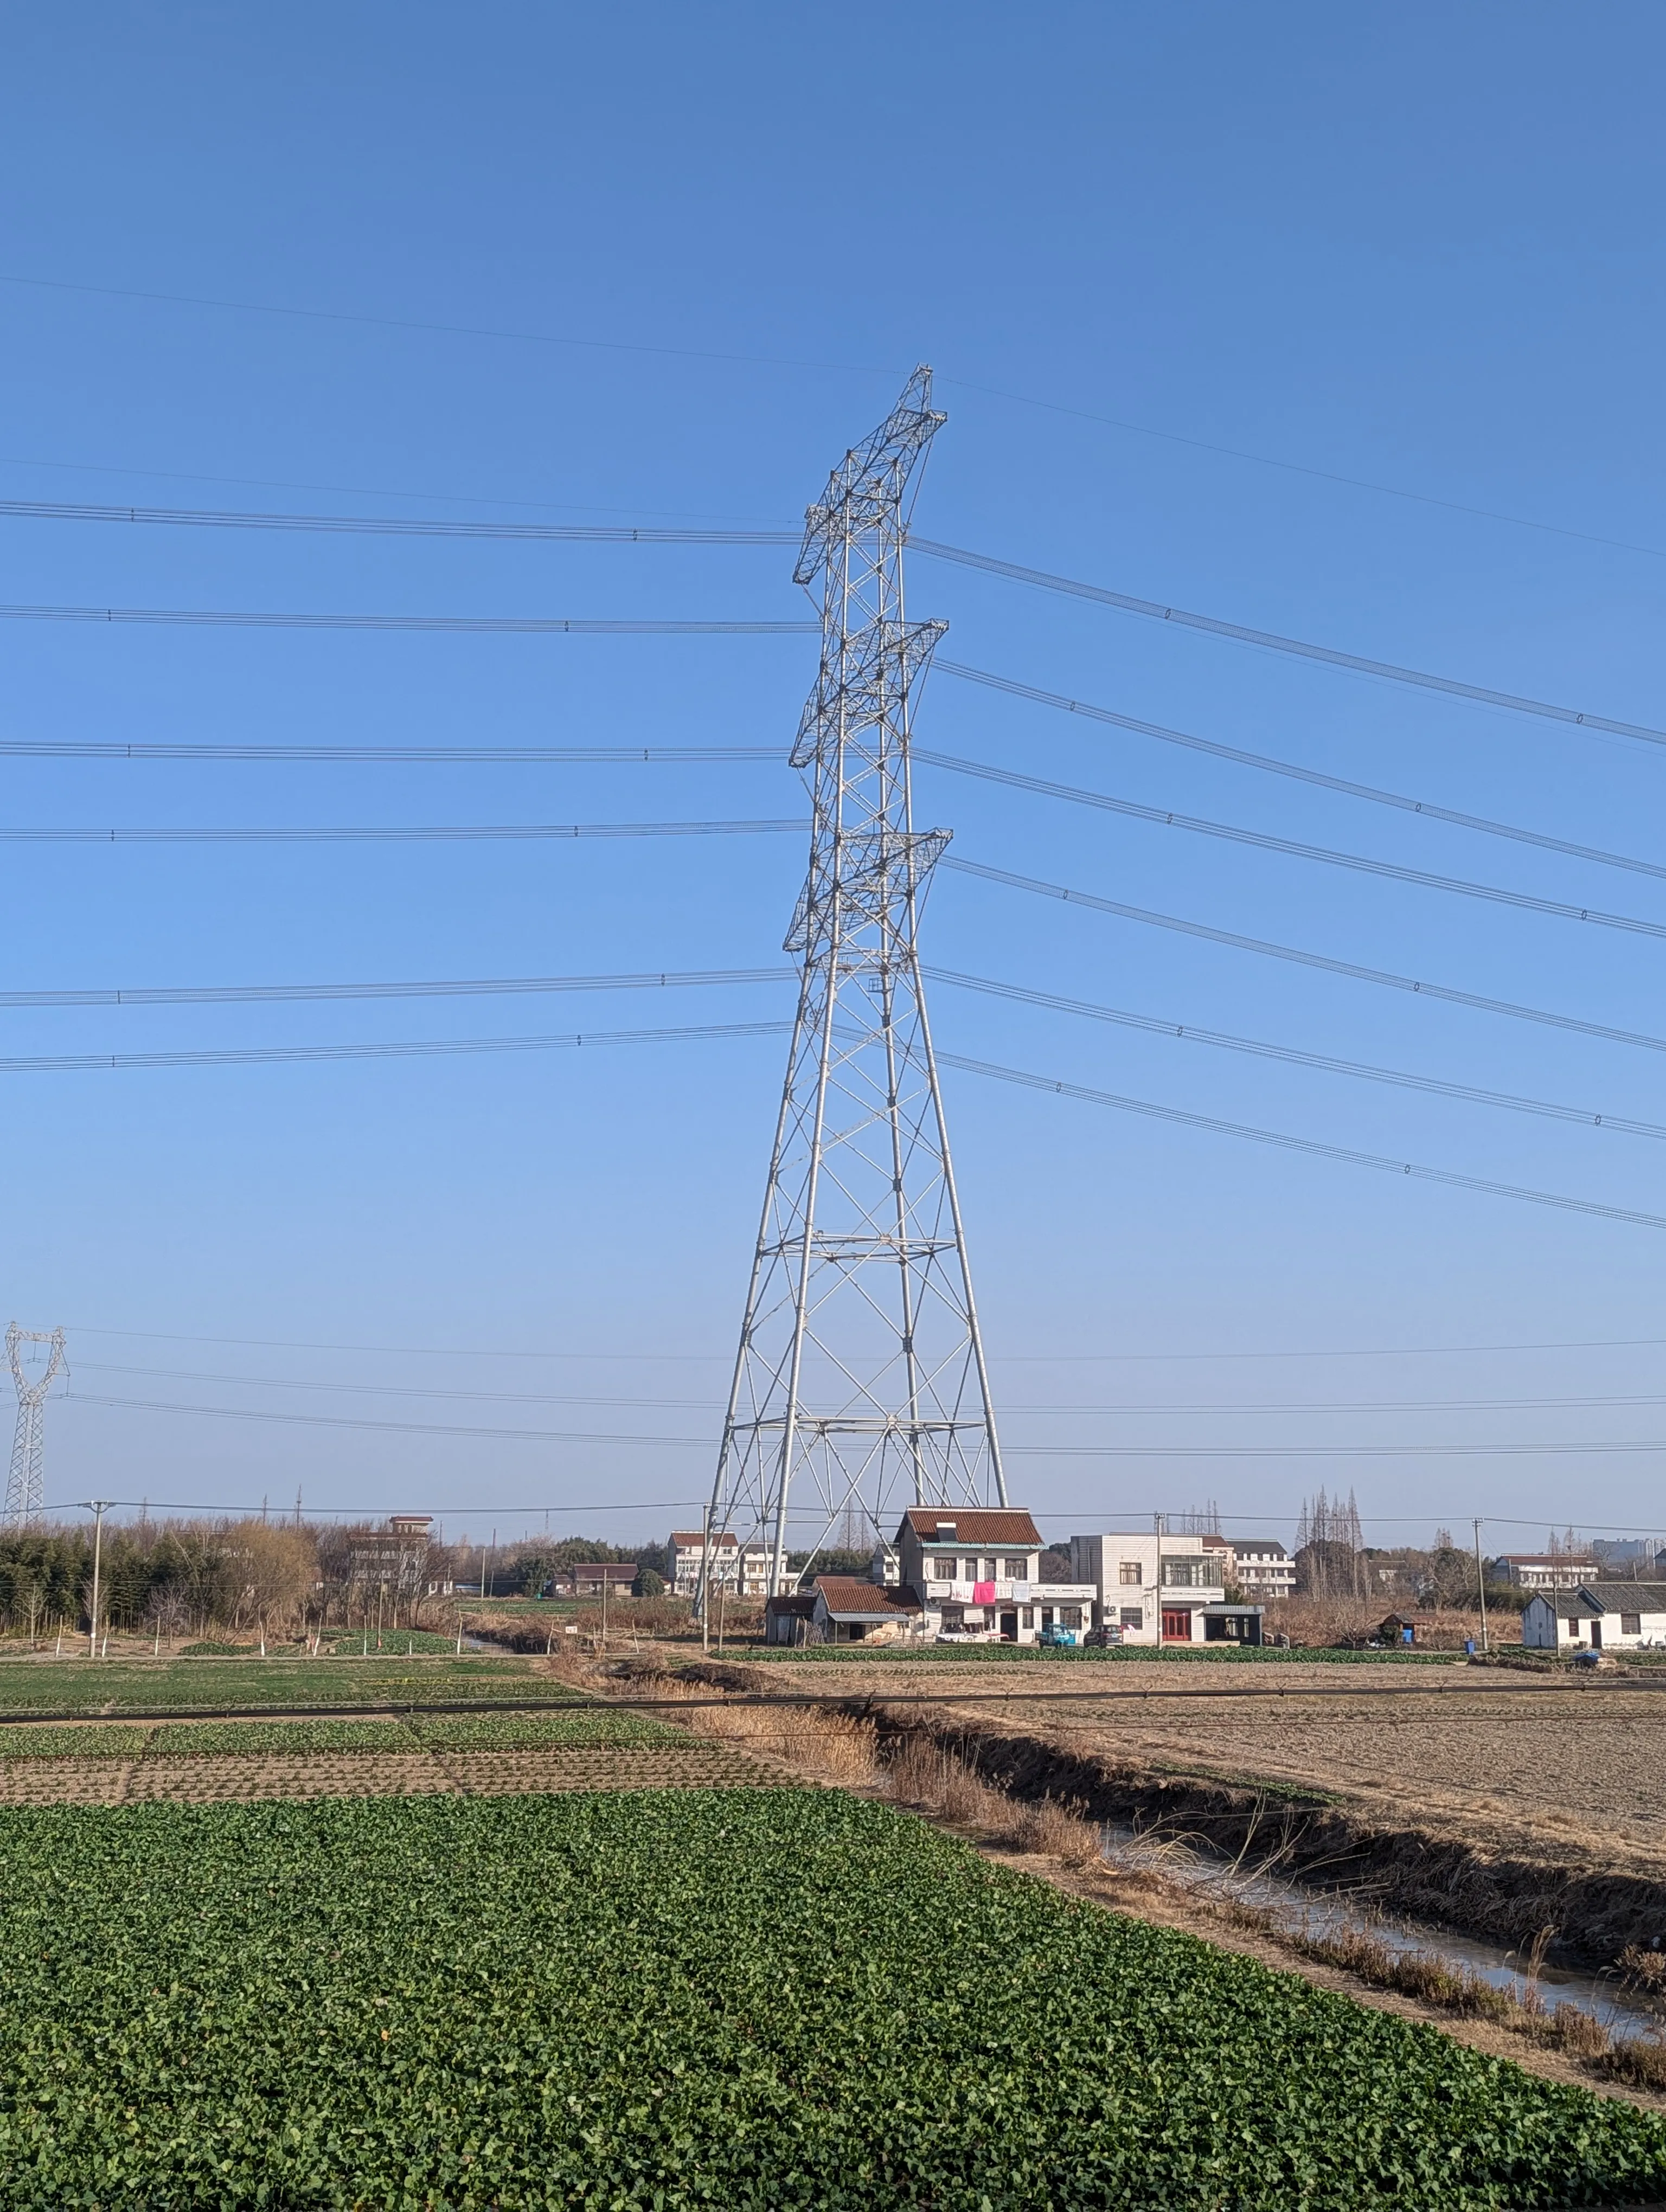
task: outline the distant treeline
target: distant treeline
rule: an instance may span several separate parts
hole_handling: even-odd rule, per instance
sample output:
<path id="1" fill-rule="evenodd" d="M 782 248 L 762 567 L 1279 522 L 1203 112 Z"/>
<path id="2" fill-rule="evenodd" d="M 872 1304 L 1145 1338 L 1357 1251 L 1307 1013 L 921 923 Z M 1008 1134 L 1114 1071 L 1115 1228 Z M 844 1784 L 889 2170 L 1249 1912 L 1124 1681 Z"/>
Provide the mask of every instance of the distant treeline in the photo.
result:
<path id="1" fill-rule="evenodd" d="M 538 1595 L 576 1563 L 629 1560 L 669 1581 L 669 1543 L 625 1549 L 582 1537 L 531 1540 L 488 1553 L 477 1547 L 449 1547 L 418 1533 L 368 1522 L 349 1526 L 250 1519 L 105 1524 L 100 1558 L 100 1624 L 116 1631 L 157 1632 L 171 1640 L 220 1629 L 283 1634 L 335 1628 L 416 1626 L 446 1609 L 453 1590 L 475 1588 L 486 1562 L 493 1591 Z M 40 1524 L 0 1534 L 0 1632 L 40 1637 L 91 1625 L 94 1536 L 90 1525 Z"/>

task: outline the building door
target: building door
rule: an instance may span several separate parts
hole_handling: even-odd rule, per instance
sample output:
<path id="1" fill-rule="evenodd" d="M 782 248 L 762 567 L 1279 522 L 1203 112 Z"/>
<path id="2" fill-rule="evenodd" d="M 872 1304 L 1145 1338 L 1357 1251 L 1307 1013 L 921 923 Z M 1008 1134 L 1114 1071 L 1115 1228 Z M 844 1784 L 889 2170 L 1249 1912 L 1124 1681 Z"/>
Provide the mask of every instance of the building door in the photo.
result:
<path id="1" fill-rule="evenodd" d="M 1192 1615 L 1189 1608 L 1163 1607 L 1161 1619 L 1162 1641 L 1189 1643 L 1192 1639 Z"/>
<path id="2" fill-rule="evenodd" d="M 1018 1639 L 1018 1615 L 1016 1610 L 1003 1611 L 1000 1617 L 1000 1631 L 1001 1640 L 1016 1643 Z"/>
<path id="3" fill-rule="evenodd" d="M 1593 1619 L 1591 1625 L 1590 1638 L 1590 1648 L 1594 1650 L 1601 1650 L 1602 1643 L 1602 1624 L 1600 1619 Z"/>

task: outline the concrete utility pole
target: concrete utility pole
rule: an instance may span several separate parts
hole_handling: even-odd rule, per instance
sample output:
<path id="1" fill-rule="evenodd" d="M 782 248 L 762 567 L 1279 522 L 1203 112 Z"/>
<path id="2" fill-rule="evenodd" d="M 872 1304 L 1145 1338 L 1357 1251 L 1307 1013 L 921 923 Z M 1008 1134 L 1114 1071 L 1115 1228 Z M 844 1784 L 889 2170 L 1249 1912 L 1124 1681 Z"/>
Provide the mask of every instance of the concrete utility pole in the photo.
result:
<path id="1" fill-rule="evenodd" d="M 1485 1577 L 1481 1548 L 1481 1535 L 1482 1520 L 1479 1516 L 1474 1518 L 1474 1545 L 1481 1622 L 1483 1653 L 1490 1651 L 1485 1586 Z"/>
<path id="2" fill-rule="evenodd" d="M 94 1510 L 95 1516 L 95 1532 L 94 1571 L 90 1612 L 89 1657 L 97 1658 L 101 1581 L 101 1534 L 103 1516 L 112 1501 L 95 1500 L 85 1502 L 86 1510 Z"/>

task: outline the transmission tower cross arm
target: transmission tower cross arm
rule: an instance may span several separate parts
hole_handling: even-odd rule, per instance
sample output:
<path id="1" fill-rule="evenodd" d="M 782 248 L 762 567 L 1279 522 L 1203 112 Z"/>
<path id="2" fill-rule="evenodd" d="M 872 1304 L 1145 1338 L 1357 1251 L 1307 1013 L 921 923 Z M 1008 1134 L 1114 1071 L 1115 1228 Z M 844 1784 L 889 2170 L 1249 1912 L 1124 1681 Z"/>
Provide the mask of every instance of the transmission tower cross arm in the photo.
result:
<path id="1" fill-rule="evenodd" d="M 828 558 L 830 549 L 845 520 L 869 528 L 881 527 L 899 507 L 911 473 L 947 416 L 931 408 L 932 370 L 923 364 L 916 368 L 889 416 L 832 471 L 821 501 L 806 510 L 806 532 L 794 571 L 794 582 L 810 585 Z"/>

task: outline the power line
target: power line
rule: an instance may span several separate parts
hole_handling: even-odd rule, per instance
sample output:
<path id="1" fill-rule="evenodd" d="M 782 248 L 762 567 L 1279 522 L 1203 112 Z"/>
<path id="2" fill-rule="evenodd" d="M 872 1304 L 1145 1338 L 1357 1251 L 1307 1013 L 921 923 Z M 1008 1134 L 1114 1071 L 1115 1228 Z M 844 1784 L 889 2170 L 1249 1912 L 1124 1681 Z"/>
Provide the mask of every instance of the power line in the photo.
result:
<path id="1" fill-rule="evenodd" d="M 939 380 L 956 387 L 1199 451 L 1389 497 L 1614 550 L 1622 550 L 1657 558 L 1666 557 L 1660 549 L 1444 498 L 1181 434 L 950 376 Z"/>
<path id="2" fill-rule="evenodd" d="M 0 518 L 45 520 L 316 533 L 539 542 L 797 547 L 802 531 L 525 523 L 423 518 L 311 515 L 172 508 L 119 504 L 0 500 Z"/>
<path id="3" fill-rule="evenodd" d="M 909 545 L 918 553 L 1033 586 L 1233 641 L 1519 713 L 1656 744 L 1666 744 L 1666 730 L 1613 719 L 1352 653 L 1177 608 L 961 549 L 911 537 Z"/>
<path id="4" fill-rule="evenodd" d="M 0 993 L 0 1008 L 24 1009 L 362 1001 L 782 982 L 794 981 L 795 970 L 781 968 L 545 978 L 504 978 L 356 984 L 178 987 L 162 988 Z M 1528 1098 L 1253 1040 L 928 965 L 921 972 L 952 987 L 1324 1072 L 1651 1139 L 1666 1139 L 1666 1126 Z M 427 1042 L 420 1049 L 448 1052 L 535 1048 L 553 1041 L 534 1038 Z M 415 1051 L 416 1046 L 346 1046 L 278 1048 L 287 1057 L 380 1055 Z M 775 1034 L 777 1024 L 765 1023 L 677 1034 Z M 216 1054 L 163 1055 L 162 1065 L 213 1063 Z M 75 1064 L 105 1068 L 122 1060 L 124 1056 L 82 1055 Z M 133 1054 L 125 1064 L 157 1064 L 154 1059 Z M 33 1065 L 57 1070 L 70 1063 L 53 1060 Z"/>
<path id="5" fill-rule="evenodd" d="M 1079 1000 L 1030 988 L 932 967 L 923 971 L 932 979 L 954 987 L 1110 1023 L 1149 1033 L 1243 1053 L 1285 1063 L 1490 1106 L 1665 1140 L 1666 1126 L 1632 1120 L 1319 1054 Z"/>
<path id="6" fill-rule="evenodd" d="M 604 619 L 512 617 L 308 613 L 15 605 L 0 606 L 0 619 L 102 623 L 363 631 L 526 634 L 711 635 L 800 635 L 818 634 L 818 624 L 799 621 Z"/>
<path id="7" fill-rule="evenodd" d="M 1152 806 L 916 747 L 912 758 L 946 770 L 1094 808 L 1128 818 L 1405 884 L 1511 907 L 1521 911 L 1666 939 L 1666 924 L 1584 907 L 1324 848 Z"/>
<path id="8" fill-rule="evenodd" d="M 568 348 L 866 375 L 890 374 L 871 367 L 569 337 L 288 307 L 5 275 L 0 282 L 21 287 L 307 320 Z M 1428 495 L 1247 450 L 952 376 L 939 380 L 957 388 L 1268 468 L 1578 541 L 1662 557 L 1659 549 Z M 193 477 L 192 480 L 258 483 L 271 480 Z M 175 471 L 107 471 L 170 476 Z M 390 496 L 445 496 L 426 494 L 377 494 Z"/>
<path id="9" fill-rule="evenodd" d="M 866 375 L 890 375 L 893 372 L 860 365 L 549 334 L 254 302 L 0 274 L 0 283 L 31 289 L 179 305 L 301 320 L 450 336 L 465 336 L 569 349 Z"/>
<path id="10" fill-rule="evenodd" d="M 86 1324 L 67 1323 L 67 1333 L 75 1336 L 114 1337 L 119 1340 L 227 1346 L 240 1348 L 280 1349 L 415 1358 L 459 1358 L 475 1361 L 485 1359 L 606 1361 L 611 1362 L 732 1364 L 733 1353 L 690 1354 L 634 1352 L 626 1353 L 590 1351 L 514 1351 L 501 1347 L 367 1345 L 359 1343 L 331 1344 L 295 1340 L 254 1340 L 165 1332 L 111 1329 Z"/>
<path id="11" fill-rule="evenodd" d="M 381 825 L 211 828 L 0 828 L 0 842 L 147 844 L 218 842 L 454 842 L 490 841 L 532 842 L 592 839 L 803 833 L 808 824 L 801 819 L 649 823 L 482 825 Z"/>
<path id="12" fill-rule="evenodd" d="M 1109 1458 L 1328 1459 L 1335 1457 L 1420 1458 L 1502 1456 L 1560 1456 L 1666 1454 L 1666 1439 L 1657 1440 L 1611 1440 L 1564 1443 L 1538 1442 L 1515 1443 L 1376 1443 L 1295 1444 L 1268 1446 L 1219 1445 L 1020 1445 L 1007 1447 L 1019 1455 Z"/>
<path id="13" fill-rule="evenodd" d="M 933 669 L 1007 694 L 1206 755 L 1411 814 L 1606 866 L 1666 879 L 1666 866 L 1589 846 L 1414 799 L 1188 733 L 938 657 L 933 657 Z"/>
<path id="14" fill-rule="evenodd" d="M 945 1052 L 939 1055 L 944 1065 L 1029 1088 L 1051 1092 L 1153 1119 L 1232 1136 L 1286 1150 L 1440 1184 L 1651 1228 L 1666 1230 L 1666 1217 L 1425 1166 L 1314 1139 L 1301 1138 L 1108 1092 Z"/>
<path id="15" fill-rule="evenodd" d="M 46 1056 L 0 1057 L 0 1073 L 50 1073 L 416 1058 L 587 1048 L 607 1044 L 703 1041 L 781 1036 L 791 1029 L 788 1021 L 767 1022 L 495 1038 L 400 1042 Z"/>
<path id="16" fill-rule="evenodd" d="M 690 1437 L 605 1432 L 569 1432 L 447 1425 L 288 1412 L 276 1409 L 227 1408 L 76 1393 L 65 1403 L 222 1419 L 517 1442 L 607 1444 L 696 1446 L 709 1452 L 715 1440 L 712 1436 Z"/>
<path id="17" fill-rule="evenodd" d="M 945 855 L 939 866 L 1124 919 L 1359 981 L 1470 1008 L 1654 1051 L 1666 1051 L 1665 1038 L 1498 1000 L 1233 933 L 1022 876 L 953 855 Z"/>
<path id="18" fill-rule="evenodd" d="M 569 1514 L 698 1510 L 703 1499 L 651 1500 L 611 1499 L 578 1503 L 543 1498 L 526 1504 L 496 1503 L 485 1505 L 429 1505 L 420 1508 L 435 1519 L 508 1519 L 550 1512 Z M 253 1518 L 264 1516 L 265 1502 L 167 1501 L 148 1497 L 138 1500 L 107 1500 L 111 1507 L 150 1513 L 177 1513 Z M 386 1500 L 374 1505 L 307 1507 L 307 1520 L 380 1519 L 389 1510 Z M 84 1510 L 79 1501 L 64 1501 L 42 1510 L 59 1515 Z M 1069 1518 L 1067 1513 L 1041 1517 Z"/>
<path id="19" fill-rule="evenodd" d="M 390 982 L 203 986 L 131 988 L 0 992 L 0 1008 L 45 1008 L 395 1000 L 754 984 L 795 980 L 795 969 L 781 967 L 714 970 L 632 972 L 562 976 L 426 980 Z"/>
<path id="20" fill-rule="evenodd" d="M 1620 1455 L 1666 1451 L 1666 1440 L 1602 1440 L 1590 1443 L 1347 1443 L 1264 1446 L 1221 1445 L 1019 1445 L 1008 1448 L 1022 1456 L 1113 1458 L 1328 1458 L 1343 1455 L 1395 1458 Z M 305 1413 L 268 1408 L 233 1408 L 76 1393 L 64 1403 L 208 1418 L 506 1442 L 681 1446 L 712 1449 L 714 1437 L 611 1432 L 576 1432 L 394 1420 L 367 1417 Z"/>
<path id="21" fill-rule="evenodd" d="M 1284 1349 L 1251 1351 L 1022 1355 L 991 1355 L 1010 1364 L 1134 1364 L 1474 1356 L 1609 1349 L 1660 1348 L 1666 1346 L 1665 1338 L 1538 1340 L 1505 1344 L 1349 1347 L 1295 1351 Z M 508 1350 L 500 1346 L 395 1346 L 289 1340 L 258 1340 L 181 1333 L 114 1329 L 82 1323 L 69 1323 L 68 1334 L 137 1340 L 397 1357 L 607 1362 L 732 1364 L 733 1352 L 697 1354 L 633 1352 Z"/>
<path id="22" fill-rule="evenodd" d="M 1201 1403 L 1005 1404 L 1006 1415 L 1030 1418 L 1094 1417 L 1328 1416 L 1337 1413 L 1417 1414 L 1432 1413 L 1560 1410 L 1666 1406 L 1666 1394 L 1601 1394 L 1590 1395 L 1420 1401 L 1371 1401 Z M 228 1374 L 222 1370 L 179 1370 L 77 1359 L 76 1373 L 137 1376 L 159 1381 L 183 1380 L 226 1386 L 526 1405 L 556 1405 L 722 1412 L 725 1401 L 645 1397 L 641 1392 L 626 1397 L 453 1389 L 430 1385 L 386 1384 L 305 1377 Z"/>
<path id="23" fill-rule="evenodd" d="M 238 763 L 394 764 L 705 764 L 721 763 L 786 763 L 788 755 L 780 747 L 703 746 L 700 747 L 587 746 L 583 747 L 337 745 L 0 739 L 0 757 L 227 762 Z"/>
<path id="24" fill-rule="evenodd" d="M 76 1372 L 147 1377 L 155 1380 L 181 1380 L 223 1385 L 393 1397 L 534 1405 L 560 1405 L 721 1412 L 724 1401 L 643 1397 L 641 1394 L 623 1397 L 453 1389 L 429 1385 L 380 1384 L 320 1379 L 225 1374 L 222 1371 L 161 1370 L 77 1359 Z M 1572 1401 L 1576 1403 L 1656 1403 L 1665 1400 Z"/>
<path id="25" fill-rule="evenodd" d="M 1653 1394 L 1616 1394 L 1582 1396 L 1421 1401 L 1390 1401 L 1206 1404 L 1131 1404 L 1049 1407 L 1006 1405 L 1006 1413 L 1031 1416 L 1155 1417 L 1159 1416 L 1241 1416 L 1262 1414 L 1317 1416 L 1342 1413 L 1388 1414 L 1464 1412 L 1579 1409 L 1666 1406 L 1666 1395 Z M 78 1372 L 89 1368 L 90 1363 L 79 1363 Z M 103 1370 L 149 1372 L 154 1370 Z"/>

